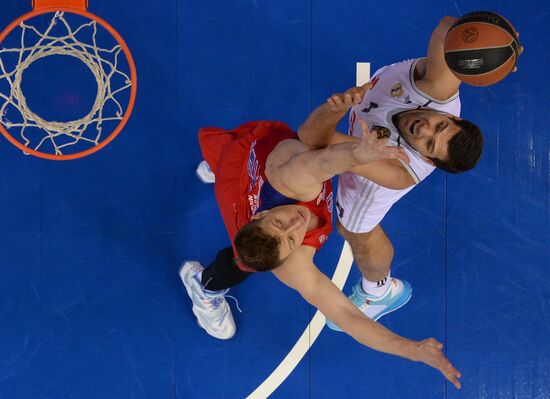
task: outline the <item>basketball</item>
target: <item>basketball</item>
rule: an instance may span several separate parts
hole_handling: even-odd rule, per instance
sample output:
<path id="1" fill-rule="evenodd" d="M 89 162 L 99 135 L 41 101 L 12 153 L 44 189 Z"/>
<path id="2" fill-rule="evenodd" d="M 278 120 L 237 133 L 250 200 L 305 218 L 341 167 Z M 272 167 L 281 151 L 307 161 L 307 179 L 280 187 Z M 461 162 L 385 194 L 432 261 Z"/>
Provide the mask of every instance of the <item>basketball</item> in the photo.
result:
<path id="1" fill-rule="evenodd" d="M 520 46 L 516 30 L 504 17 L 492 12 L 482 11 L 469 13 L 460 18 L 456 22 L 449 30 L 446 36 L 444 45 L 445 59 L 448 66 L 456 77 L 465 83 L 475 86 L 487 86 L 498 82 L 505 78 L 515 67 L 519 54 Z"/>

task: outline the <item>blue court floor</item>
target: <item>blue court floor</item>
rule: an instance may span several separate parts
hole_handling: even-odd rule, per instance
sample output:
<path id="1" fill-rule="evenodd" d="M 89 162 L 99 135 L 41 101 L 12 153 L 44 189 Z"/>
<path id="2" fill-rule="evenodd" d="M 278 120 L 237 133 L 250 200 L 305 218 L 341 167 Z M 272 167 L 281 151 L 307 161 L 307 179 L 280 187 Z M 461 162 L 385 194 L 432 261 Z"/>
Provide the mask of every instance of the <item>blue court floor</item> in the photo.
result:
<path id="1" fill-rule="evenodd" d="M 382 223 L 395 247 L 393 275 L 407 279 L 415 289 L 407 307 L 382 319 L 382 323 L 400 334 L 418 340 L 433 336 L 444 343 L 447 356 L 463 374 L 460 392 L 433 369 L 366 349 L 349 337 L 325 328 L 302 360 L 270 397 L 298 399 L 378 399 L 417 398 L 550 399 L 550 82 L 550 7 L 546 0 L 500 1 L 232 0 L 90 0 L 89 8 L 116 28 L 126 40 L 136 61 L 139 83 L 135 111 L 121 135 L 102 151 L 77 161 L 57 162 L 26 156 L 0 136 L 0 399 L 107 399 L 122 398 L 235 399 L 249 396 L 283 360 L 312 319 L 315 310 L 271 275 L 256 275 L 232 291 L 244 313 L 239 313 L 231 303 L 239 329 L 232 341 L 216 341 L 198 327 L 177 272 L 183 260 L 196 259 L 207 265 L 228 241 L 210 186 L 200 184 L 193 172 L 201 157 L 196 135 L 200 126 L 233 127 L 250 120 L 267 119 L 283 120 L 295 128 L 329 95 L 354 86 L 356 62 L 370 62 L 372 71 L 389 63 L 425 55 L 429 36 L 441 17 L 488 9 L 507 16 L 520 32 L 525 51 L 518 62 L 519 71 L 497 85 L 485 88 L 461 87 L 463 116 L 481 125 L 487 143 L 479 166 L 470 173 L 450 177 L 438 171 L 396 205 Z M 74 90 L 93 91 L 77 63 L 66 70 L 36 76 L 28 91 L 47 113 L 65 109 L 53 89 L 41 90 L 47 78 L 74 83 Z M 315 260 L 329 277 L 335 271 L 344 241 L 335 233 Z M 31 9 L 31 0 L 1 0 L 0 23 L 2 27 Z M 354 266 L 343 290 L 348 293 L 360 274 Z M 88 107 L 86 95 L 70 105 Z"/>

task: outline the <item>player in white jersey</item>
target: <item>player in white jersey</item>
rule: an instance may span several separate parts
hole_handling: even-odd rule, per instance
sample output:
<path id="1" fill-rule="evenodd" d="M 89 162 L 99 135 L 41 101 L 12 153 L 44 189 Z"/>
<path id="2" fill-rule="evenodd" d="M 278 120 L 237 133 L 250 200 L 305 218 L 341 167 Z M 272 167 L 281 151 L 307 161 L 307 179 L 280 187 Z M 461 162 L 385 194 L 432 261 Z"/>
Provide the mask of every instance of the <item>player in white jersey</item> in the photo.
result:
<path id="1" fill-rule="evenodd" d="M 432 34 L 426 58 L 405 61 L 387 66 L 377 71 L 369 84 L 330 97 L 325 104 L 314 111 L 299 131 L 300 139 L 309 147 L 322 147 L 331 143 L 354 140 L 362 134 L 359 121 L 364 120 L 371 131 L 375 129 L 380 137 L 389 137 L 390 143 L 403 147 L 410 159 L 410 165 L 405 165 L 396 160 L 386 160 L 355 168 L 339 178 L 337 201 L 338 229 L 351 246 L 354 257 L 363 275 L 350 298 L 366 315 L 375 320 L 402 306 L 410 299 L 412 292 L 410 284 L 405 281 L 390 277 L 390 268 L 393 257 L 393 246 L 379 224 L 392 205 L 432 172 L 436 167 L 452 173 L 467 171 L 475 166 L 481 155 L 483 138 L 478 127 L 472 123 L 460 118 L 459 80 L 449 70 L 444 59 L 443 47 L 445 35 L 456 19 L 444 16 Z M 349 135 L 335 133 L 336 125 L 351 108 Z M 335 324 L 328 322 L 329 328 L 338 329 Z"/>
<path id="2" fill-rule="evenodd" d="M 431 110 L 435 110 L 460 117 L 460 100 L 457 92 L 445 101 L 439 101 L 420 91 L 414 81 L 414 72 L 418 63 L 424 60 L 419 59 L 400 62 L 380 69 L 373 76 L 371 89 L 365 94 L 361 103 L 351 108 L 349 134 L 355 137 L 361 137 L 362 132 L 358 120 L 364 120 L 370 130 L 377 130 L 380 136 L 389 136 L 389 141 L 404 148 L 411 161 L 409 166 L 403 164 L 417 184 L 423 180 L 436 168 L 433 164 L 425 160 L 421 153 L 411 146 L 400 134 L 392 118 L 396 115 L 408 110 L 422 109 L 427 107 Z M 355 233 L 368 232 L 376 227 L 393 204 L 415 186 L 410 186 L 404 189 L 396 190 L 387 188 L 359 175 L 347 172 L 339 177 L 339 187 L 337 204 L 340 220 L 347 231 Z"/>

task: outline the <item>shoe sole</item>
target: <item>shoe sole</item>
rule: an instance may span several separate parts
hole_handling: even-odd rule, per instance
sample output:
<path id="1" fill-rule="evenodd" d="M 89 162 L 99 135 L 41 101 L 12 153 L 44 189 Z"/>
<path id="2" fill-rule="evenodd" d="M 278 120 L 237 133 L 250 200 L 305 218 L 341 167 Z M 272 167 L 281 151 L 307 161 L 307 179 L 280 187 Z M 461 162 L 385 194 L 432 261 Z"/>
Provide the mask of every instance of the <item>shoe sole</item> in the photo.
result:
<path id="1" fill-rule="evenodd" d="M 196 173 L 195 173 L 198 179 L 204 184 L 214 184 L 215 182 L 215 180 L 208 180 L 204 179 L 196 170 Z"/>
<path id="2" fill-rule="evenodd" d="M 383 312 L 380 314 L 375 318 L 372 319 L 375 321 L 377 321 L 382 317 L 399 309 L 406 305 L 409 302 L 412 297 L 412 288 L 409 296 L 401 303 L 396 306 L 398 307 L 393 308 L 390 310 Z"/>
<path id="3" fill-rule="evenodd" d="M 214 184 L 215 182 L 215 176 L 214 179 L 213 179 L 202 176 L 200 172 L 198 171 L 200 170 L 198 166 L 197 169 L 196 168 L 195 173 L 198 179 L 204 184 Z"/>
<path id="4" fill-rule="evenodd" d="M 231 336 L 218 336 L 211 333 L 201 322 L 199 315 L 198 311 L 197 313 L 195 304 L 193 302 L 192 311 L 196 318 L 197 322 L 198 325 L 207 332 L 207 334 L 217 339 L 223 340 L 227 340 L 231 338 L 235 335 L 235 331 Z M 192 298 L 192 293 L 191 289 L 186 282 L 183 276 L 182 275 L 182 271 L 185 266 L 186 262 L 184 262 L 184 263 L 180 268 L 178 272 L 178 273 L 183 284 L 190 299 Z"/>

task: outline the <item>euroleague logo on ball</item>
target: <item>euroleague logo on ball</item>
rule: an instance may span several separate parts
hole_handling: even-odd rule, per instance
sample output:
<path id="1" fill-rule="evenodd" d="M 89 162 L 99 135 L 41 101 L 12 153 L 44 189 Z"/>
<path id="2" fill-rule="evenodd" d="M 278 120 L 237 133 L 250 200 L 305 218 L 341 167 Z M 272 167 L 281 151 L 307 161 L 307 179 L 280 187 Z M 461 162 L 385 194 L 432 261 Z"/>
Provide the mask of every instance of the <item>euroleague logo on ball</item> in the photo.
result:
<path id="1" fill-rule="evenodd" d="M 462 40 L 467 43 L 472 43 L 476 41 L 479 35 L 479 34 L 478 30 L 474 27 L 468 27 L 463 30 L 462 35 Z"/>

